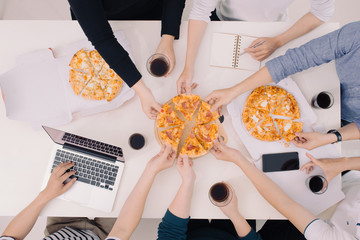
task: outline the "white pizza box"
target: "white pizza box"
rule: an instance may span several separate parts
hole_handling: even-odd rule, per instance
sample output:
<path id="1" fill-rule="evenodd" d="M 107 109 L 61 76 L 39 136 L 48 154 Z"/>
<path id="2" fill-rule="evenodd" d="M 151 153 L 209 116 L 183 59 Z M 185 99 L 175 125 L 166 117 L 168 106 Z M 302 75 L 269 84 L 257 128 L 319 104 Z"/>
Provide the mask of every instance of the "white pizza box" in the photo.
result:
<path id="1" fill-rule="evenodd" d="M 124 83 L 120 93 L 110 102 L 103 100 L 100 101 L 84 99 L 73 92 L 70 86 L 68 77 L 69 69 L 68 65 L 73 55 L 83 47 L 90 50 L 94 49 L 89 41 L 85 40 L 67 45 L 63 48 L 56 51 L 55 57 L 51 49 L 43 49 L 17 57 L 15 68 L 0 76 L 0 85 L 4 95 L 5 104 L 7 117 L 13 120 L 17 120 L 30 122 L 35 129 L 40 129 L 41 125 L 56 126 L 71 122 L 73 113 L 77 113 L 83 116 L 94 114 L 115 109 L 134 96 L 134 91 Z M 114 34 L 119 42 L 128 52 L 131 58 L 130 46 L 123 32 L 119 31 Z"/>
<path id="2" fill-rule="evenodd" d="M 295 147 L 292 143 L 288 146 L 284 144 L 284 140 L 273 142 L 268 142 L 259 140 L 250 135 L 245 126 L 242 120 L 242 114 L 246 100 L 249 95 L 252 91 L 249 91 L 234 99 L 231 103 L 227 105 L 228 112 L 231 117 L 234 128 L 236 132 L 244 144 L 253 159 L 258 159 L 264 154 L 268 153 L 287 152 L 298 151 L 299 148 Z M 317 117 L 315 113 L 305 98 L 295 82 L 290 78 L 286 78 L 278 83 L 277 85 L 283 88 L 287 91 L 292 94 L 298 103 L 300 110 L 300 121 L 304 122 L 303 129 L 304 132 L 314 131 L 315 129 L 319 129 L 317 122 Z"/>

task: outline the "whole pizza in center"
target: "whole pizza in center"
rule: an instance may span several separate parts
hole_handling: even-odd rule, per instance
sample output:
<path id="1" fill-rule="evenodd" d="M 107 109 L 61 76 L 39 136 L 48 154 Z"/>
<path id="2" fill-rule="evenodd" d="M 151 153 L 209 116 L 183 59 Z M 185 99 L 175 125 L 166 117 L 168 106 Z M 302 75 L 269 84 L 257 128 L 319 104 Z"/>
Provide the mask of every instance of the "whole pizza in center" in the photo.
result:
<path id="1" fill-rule="evenodd" d="M 123 80 L 113 71 L 101 56 L 96 50 L 90 50 L 81 49 L 75 54 L 71 60 L 69 65 L 71 68 L 69 72 L 69 82 L 71 87 L 76 95 L 81 95 L 83 98 L 93 100 L 104 100 L 111 101 L 117 96 L 120 91 L 123 84 Z"/>
<path id="2" fill-rule="evenodd" d="M 251 135 L 256 138 L 263 141 L 277 141 L 283 139 L 288 142 L 296 137 L 295 133 L 303 131 L 302 130 L 303 123 L 299 121 L 300 117 L 300 110 L 298 104 L 293 95 L 282 88 L 277 86 L 262 86 L 253 90 L 246 100 L 242 115 L 244 126 Z"/>
<path id="3" fill-rule="evenodd" d="M 218 119 L 219 115 L 216 111 L 212 112 L 211 109 L 211 105 L 201 100 L 199 95 L 187 95 L 183 94 L 174 97 L 171 100 L 164 104 L 155 122 L 155 133 L 160 143 L 168 143 L 180 154 L 186 154 L 190 157 L 195 158 L 204 155 L 212 148 L 214 140 L 219 136 L 219 132 L 221 132 L 221 136 L 226 137 L 222 127 Z"/>

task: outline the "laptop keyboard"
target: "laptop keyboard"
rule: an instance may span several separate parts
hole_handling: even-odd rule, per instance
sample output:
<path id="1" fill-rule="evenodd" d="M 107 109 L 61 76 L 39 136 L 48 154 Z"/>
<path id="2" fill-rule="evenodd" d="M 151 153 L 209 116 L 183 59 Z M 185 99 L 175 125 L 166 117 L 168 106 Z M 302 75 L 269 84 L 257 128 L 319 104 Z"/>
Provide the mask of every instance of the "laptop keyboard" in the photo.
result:
<path id="1" fill-rule="evenodd" d="M 123 153 L 121 148 L 119 147 L 107 144 L 97 141 L 83 137 L 68 133 L 65 133 L 62 139 L 63 140 L 69 143 L 72 143 L 77 145 L 82 146 L 95 150 L 110 154 L 114 156 L 116 156 L 123 157 Z"/>
<path id="2" fill-rule="evenodd" d="M 69 170 L 75 170 L 76 172 L 73 176 L 78 178 L 77 181 L 83 182 L 89 184 L 102 188 L 107 189 L 112 191 L 114 187 L 116 177 L 119 171 L 119 167 L 110 163 L 105 163 L 89 157 L 84 156 L 58 149 L 56 153 L 54 162 L 52 168 L 51 173 L 55 167 L 62 162 L 66 162 L 71 161 L 76 164 Z"/>

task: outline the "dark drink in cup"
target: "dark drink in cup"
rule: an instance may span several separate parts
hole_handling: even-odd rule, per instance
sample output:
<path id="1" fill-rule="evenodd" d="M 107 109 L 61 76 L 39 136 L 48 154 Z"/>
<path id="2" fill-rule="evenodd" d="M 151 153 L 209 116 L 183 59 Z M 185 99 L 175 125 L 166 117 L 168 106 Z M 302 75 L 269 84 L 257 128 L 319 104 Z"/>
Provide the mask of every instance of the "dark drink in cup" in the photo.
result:
<path id="1" fill-rule="evenodd" d="M 149 72 L 152 76 L 159 77 L 165 76 L 169 72 L 170 68 L 170 62 L 168 58 L 165 55 L 161 54 L 153 54 L 148 60 L 147 64 L 147 68 Z"/>
<path id="2" fill-rule="evenodd" d="M 145 139 L 141 134 L 137 133 L 133 134 L 129 137 L 129 144 L 132 148 L 137 150 L 142 148 L 145 144 Z"/>
<path id="3" fill-rule="evenodd" d="M 231 187 L 227 184 L 223 182 L 220 182 L 215 184 L 210 188 L 209 193 L 209 197 L 211 202 L 215 205 L 219 207 L 225 206 L 231 201 L 232 197 L 232 191 Z"/>
<path id="4" fill-rule="evenodd" d="M 328 92 L 324 91 L 325 92 L 321 92 L 312 99 L 312 103 L 313 107 L 317 108 L 326 109 L 330 108 L 333 105 L 334 101 L 332 94 Z"/>
<path id="5" fill-rule="evenodd" d="M 316 194 L 320 194 L 324 193 L 327 189 L 327 181 L 323 176 L 319 175 L 314 175 L 316 176 L 312 176 L 307 179 L 306 182 L 307 187 L 314 193 Z"/>

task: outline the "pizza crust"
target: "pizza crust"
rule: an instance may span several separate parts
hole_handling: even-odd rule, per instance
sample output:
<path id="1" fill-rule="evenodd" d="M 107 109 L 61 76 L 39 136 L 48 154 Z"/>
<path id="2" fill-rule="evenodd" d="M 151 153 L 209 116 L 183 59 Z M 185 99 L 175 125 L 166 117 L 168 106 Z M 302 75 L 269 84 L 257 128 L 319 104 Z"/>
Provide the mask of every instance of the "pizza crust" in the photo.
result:
<path id="1" fill-rule="evenodd" d="M 192 119 L 192 117 L 200 101 L 200 96 L 193 94 L 189 95 L 183 94 L 179 95 L 178 95 L 173 98 L 172 101 L 175 105 L 175 109 L 181 112 L 184 116 L 186 120 L 191 121 Z"/>

